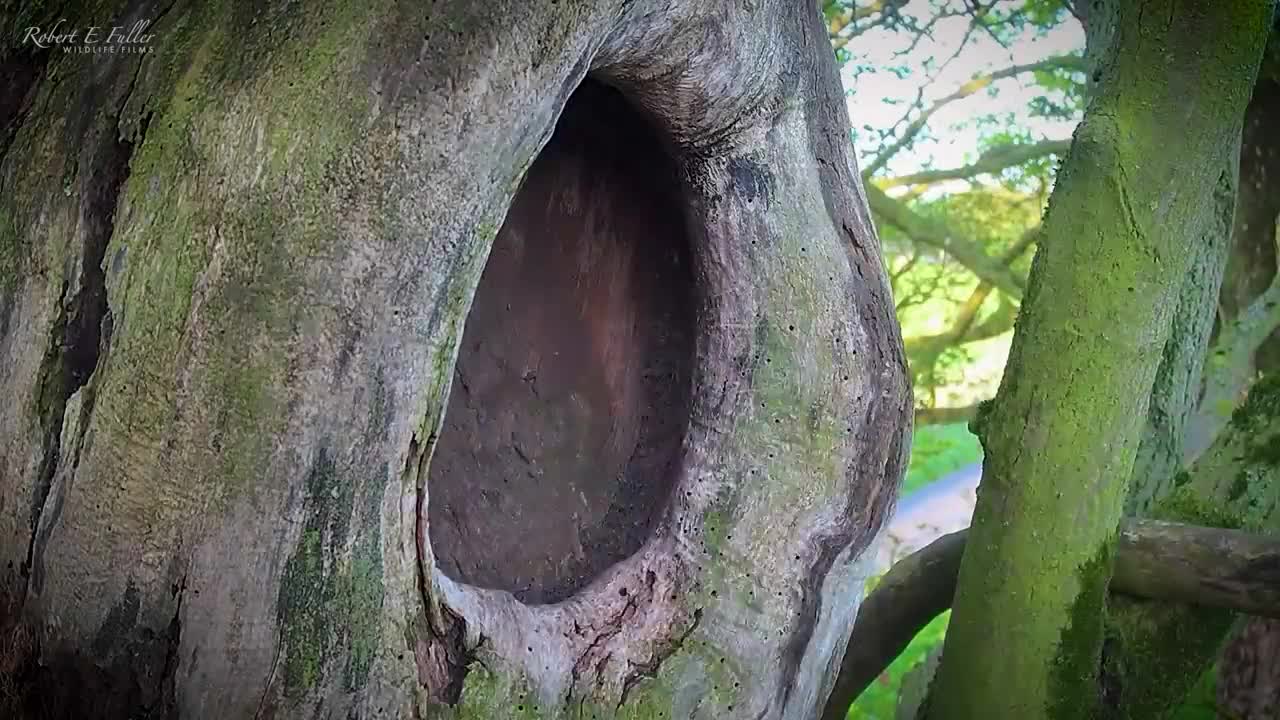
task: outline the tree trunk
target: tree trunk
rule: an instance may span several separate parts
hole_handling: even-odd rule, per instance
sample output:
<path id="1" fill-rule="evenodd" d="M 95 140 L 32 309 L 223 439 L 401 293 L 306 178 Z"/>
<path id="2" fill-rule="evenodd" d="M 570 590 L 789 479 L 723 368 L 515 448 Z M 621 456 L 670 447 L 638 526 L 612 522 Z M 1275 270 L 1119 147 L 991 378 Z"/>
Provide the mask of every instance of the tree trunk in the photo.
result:
<path id="1" fill-rule="evenodd" d="M 1101 717 L 1140 720 L 1168 717 L 1211 665 L 1236 619 L 1235 613 L 1178 603 L 1143 601 L 1128 597 L 1112 597 L 1108 603 L 1107 638 L 1101 685 L 1106 702 Z M 1243 528 L 1273 536 L 1280 531 L 1280 458 L 1273 449 L 1280 446 L 1280 375 L 1272 375 L 1254 386 L 1248 401 L 1193 466 L 1171 480 L 1175 490 L 1152 506 L 1151 515 L 1158 519 L 1229 528 Z"/>
<path id="2" fill-rule="evenodd" d="M 1098 75 L 1098 85 L 1050 203 L 1004 379 L 992 410 L 979 420 L 987 460 L 940 668 L 926 709 L 929 718 L 1084 718 L 1092 711 L 1103 632 L 1103 608 L 1113 546 L 1161 352 L 1166 344 L 1182 278 L 1188 273 L 1213 203 L 1214 188 L 1234 146 L 1270 23 L 1271 3 L 1255 0 L 1210 5 L 1192 0 L 1155 5 L 1136 1 L 1121 3 L 1114 40 Z M 1180 153 L 1166 151 L 1175 137 Z"/>
<path id="3" fill-rule="evenodd" d="M 1183 466 L 1188 429 L 1193 423 L 1204 380 L 1206 353 L 1214 324 L 1216 300 L 1220 294 L 1225 263 L 1231 238 L 1231 224 L 1236 202 L 1238 142 L 1228 149 L 1224 167 L 1212 188 L 1213 202 L 1202 221 L 1199 241 L 1193 244 L 1191 264 L 1180 285 L 1169 330 L 1150 395 L 1146 419 L 1136 455 L 1126 498 L 1125 515 L 1147 516 L 1154 504 L 1172 489 L 1172 480 Z"/>
<path id="4" fill-rule="evenodd" d="M 1186 456 L 1191 460 L 1210 445 L 1215 435 L 1220 431 L 1258 373 L 1280 368 L 1280 337 L 1275 332 L 1280 316 L 1273 299 L 1280 291 L 1277 275 L 1276 228 L 1280 218 L 1280 141 L 1274 129 L 1280 124 L 1280 79 L 1264 76 L 1258 78 L 1245 118 L 1240 156 L 1239 185 L 1226 272 L 1218 309 L 1220 323 L 1217 341 L 1207 363 L 1206 381 L 1202 400 L 1187 429 Z M 1271 45 L 1280 47 L 1280 40 L 1273 39 Z"/>
<path id="5" fill-rule="evenodd" d="M 1109 609 L 1109 624 L 1102 685 L 1107 700 L 1104 717 L 1133 719 L 1164 718 L 1182 703 L 1191 688 L 1214 660 L 1236 618 L 1235 613 L 1174 603 L 1159 603 L 1114 597 Z M 1271 375 L 1254 386 L 1247 400 L 1213 444 L 1188 470 L 1174 479 L 1175 491 L 1154 506 L 1152 516 L 1162 519 L 1210 526 L 1242 528 L 1274 536 L 1280 532 L 1280 456 L 1274 450 L 1280 446 L 1280 375 Z"/>
<path id="6" fill-rule="evenodd" d="M 1232 720 L 1273 720 L 1280 711 L 1280 620 L 1263 618 L 1250 618 L 1225 648 L 1219 671 L 1216 693 L 1219 716 Z"/>
<path id="7" fill-rule="evenodd" d="M 1222 297 L 1222 314 L 1228 318 L 1237 317 L 1260 295 L 1268 289 L 1277 273 L 1276 223 L 1280 220 L 1280 140 L 1274 131 L 1280 121 L 1280 78 L 1260 77 L 1254 89 L 1243 129 L 1240 162 L 1240 184 L 1233 233 L 1233 253 L 1229 256 L 1227 278 Z M 1268 369 L 1280 363 L 1280 341 L 1274 336 L 1258 349 L 1258 360 L 1253 364 L 1255 368 Z"/>
<path id="8" fill-rule="evenodd" d="M 892 506 L 910 442 L 911 398 L 892 301 L 848 141 L 849 123 L 822 22 L 803 0 L 395 3 L 138 4 L 88 10 L 41 4 L 8 20 L 0 63 L 0 405 L 0 566 L 9 604 L 38 635 L 38 654 L 22 672 L 36 714 L 48 717 L 807 718 L 818 712 L 844 648 L 868 571 L 867 550 Z M 149 52 L 85 53 L 21 42 L 20 27 L 53 25 L 76 28 L 150 22 Z"/>

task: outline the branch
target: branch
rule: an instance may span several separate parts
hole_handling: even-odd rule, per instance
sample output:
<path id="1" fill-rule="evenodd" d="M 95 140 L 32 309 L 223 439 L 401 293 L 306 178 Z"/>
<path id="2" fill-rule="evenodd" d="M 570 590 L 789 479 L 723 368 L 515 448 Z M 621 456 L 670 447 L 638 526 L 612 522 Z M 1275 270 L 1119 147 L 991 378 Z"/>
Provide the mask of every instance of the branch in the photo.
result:
<path id="1" fill-rule="evenodd" d="M 885 167 L 891 158 L 911 143 L 924 127 L 932 115 L 950 103 L 969 97 L 986 88 L 996 81 L 1013 77 L 1028 72 L 1060 69 L 1087 70 L 1083 58 L 1073 55 L 1065 55 L 1048 58 L 1035 63 L 1013 66 L 989 73 L 977 75 L 951 94 L 939 99 L 923 111 L 906 129 L 901 137 L 872 161 L 864 171 L 864 177 L 869 177 Z"/>
<path id="2" fill-rule="evenodd" d="M 1126 518 L 1121 524 L 1110 590 L 1138 597 L 1226 609 L 1280 619 L 1280 541 L 1247 532 Z M 968 530 L 944 536 L 894 565 L 861 605 L 837 679 L 822 720 L 842 720 L 852 702 L 900 654 L 920 629 L 951 606 Z"/>
<path id="3" fill-rule="evenodd" d="M 926 362 L 930 362 L 951 345 L 987 339 L 998 336 L 1014 328 L 1018 312 L 1018 307 L 1001 297 L 997 311 L 976 327 L 974 323 L 978 313 L 993 289 L 993 284 L 982 280 L 962 306 L 951 328 L 940 334 L 911 337 L 903 340 L 908 355 L 924 356 Z M 1038 225 L 1023 233 L 1019 240 L 1000 257 L 999 261 L 1006 269 L 1034 244 L 1040 233 Z"/>
<path id="4" fill-rule="evenodd" d="M 1280 618 L 1280 540 L 1249 532 L 1147 520 L 1131 520 L 1121 524 L 1112 589 L 1129 596 L 1231 610 L 1255 616 Z"/>
<path id="5" fill-rule="evenodd" d="M 838 50 L 844 47 L 855 37 L 861 34 L 873 26 L 884 23 L 892 14 L 906 4 L 906 0 L 874 0 L 869 5 L 858 7 L 852 5 L 842 12 L 832 17 L 828 22 L 828 34 L 833 50 Z M 865 28 L 855 28 L 858 22 L 878 14 L 882 17 Z M 844 33 L 848 29 L 852 29 L 848 34 Z"/>
<path id="6" fill-rule="evenodd" d="M 976 327 L 971 324 L 978 308 L 984 302 L 992 287 L 989 283 L 982 282 L 962 307 L 958 318 L 953 327 L 942 333 L 904 338 L 904 347 L 908 355 L 926 359 L 934 358 L 952 345 L 987 339 L 1003 334 L 1013 328 L 1017 318 L 1017 306 L 1006 302 L 990 317 Z"/>
<path id="7" fill-rule="evenodd" d="M 861 20 L 886 11 L 897 9 L 906 4 L 906 0 L 875 0 L 869 4 L 860 7 L 852 5 L 843 12 L 831 18 L 828 24 L 829 37 L 833 40 L 837 39 L 842 31 Z"/>
<path id="8" fill-rule="evenodd" d="M 860 605 L 845 655 L 821 720 L 843 720 L 850 706 L 857 698 L 904 649 L 923 627 L 950 607 L 955 592 L 960 560 L 963 554 L 967 530 L 943 536 L 894 564 Z"/>
<path id="9" fill-rule="evenodd" d="M 1051 155 L 1063 156 L 1070 148 L 1070 140 L 1047 140 L 1030 144 L 1013 144 L 997 146 L 984 152 L 975 163 L 956 168 L 926 171 L 878 180 L 881 187 L 885 188 L 909 185 L 925 185 L 950 180 L 969 179 L 979 175 L 999 172 L 1007 168 L 1017 166 L 1032 160 Z"/>
<path id="10" fill-rule="evenodd" d="M 864 187 L 871 210 L 884 222 L 896 228 L 917 242 L 943 250 L 976 275 L 980 280 L 988 282 L 1008 296 L 1015 299 L 1021 298 L 1025 282 L 998 259 L 987 255 L 981 246 L 969 239 L 953 237 L 943 225 L 919 216 L 904 204 L 892 198 L 873 183 L 867 182 Z"/>

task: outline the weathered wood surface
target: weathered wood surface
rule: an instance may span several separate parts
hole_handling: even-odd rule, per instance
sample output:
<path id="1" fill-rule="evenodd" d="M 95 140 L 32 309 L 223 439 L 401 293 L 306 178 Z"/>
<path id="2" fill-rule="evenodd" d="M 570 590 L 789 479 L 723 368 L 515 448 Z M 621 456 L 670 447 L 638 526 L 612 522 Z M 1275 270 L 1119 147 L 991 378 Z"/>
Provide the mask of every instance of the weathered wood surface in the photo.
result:
<path id="1" fill-rule="evenodd" d="M 866 575 L 864 555 L 891 507 L 906 456 L 911 404 L 899 333 L 849 142 L 849 123 L 827 40 L 812 4 L 801 0 L 396 3 L 167 3 L 39 4 L 5 20 L 0 124 L 0 532 L 2 585 L 40 631 L 44 683 L 82 691 L 55 695 L 75 717 L 530 717 L 805 718 L 817 713 L 848 636 Z M 615 339 L 592 328 L 592 319 L 682 322 L 686 397 L 666 405 L 680 438 L 653 444 L 662 462 L 636 465 L 643 491 L 544 459 L 543 483 L 569 483 L 588 498 L 542 516 L 564 538 L 482 581 L 434 554 L 432 450 L 454 440 L 472 457 L 484 433 L 450 439 L 447 416 L 464 327 L 491 248 L 539 242 L 535 211 L 509 213 L 535 162 L 553 191 L 582 165 L 540 157 L 569 99 L 587 76 L 614 89 L 650 128 L 671 165 L 664 226 L 607 222 L 632 177 L 601 175 L 579 205 L 548 205 L 571 231 L 590 228 L 622 249 L 608 257 L 624 263 L 656 247 L 685 247 L 688 301 L 658 313 L 637 285 L 563 298 L 560 309 L 610 296 L 614 311 L 581 315 L 570 342 L 609 341 L 578 354 L 591 409 L 643 408 L 642 344 L 664 330 Z M 71 26 L 153 20 L 152 53 L 102 56 L 33 49 L 8 30 L 62 18 Z M 621 497 L 644 516 L 611 555 L 575 566 L 563 555 L 601 526 Z M 653 425 L 643 411 L 603 442 L 576 426 L 559 436 L 619 461 Z M 539 575 L 555 605 L 518 602 L 523 564 L 561 568 Z M 495 547 L 543 543 L 530 516 L 512 515 L 531 535 L 494 535 Z M 441 496 L 467 497 L 468 475 L 442 471 Z M 606 126 L 616 144 L 636 143 L 631 121 Z"/>

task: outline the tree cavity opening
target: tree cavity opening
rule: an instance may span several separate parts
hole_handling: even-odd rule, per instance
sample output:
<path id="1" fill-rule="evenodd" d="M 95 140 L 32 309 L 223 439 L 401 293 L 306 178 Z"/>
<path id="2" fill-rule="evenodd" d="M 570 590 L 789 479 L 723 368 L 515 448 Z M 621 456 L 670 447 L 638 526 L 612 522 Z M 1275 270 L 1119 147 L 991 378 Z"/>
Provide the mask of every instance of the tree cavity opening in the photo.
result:
<path id="1" fill-rule="evenodd" d="M 588 79 L 571 96 L 549 142 L 531 167 L 494 242 L 467 319 L 442 430 L 428 471 L 429 535 L 438 566 L 450 578 L 476 586 L 510 591 L 522 602 L 533 604 L 562 601 L 641 546 L 661 517 L 674 483 L 689 415 L 694 351 L 694 310 L 689 241 L 674 163 L 656 133 L 617 91 Z"/>

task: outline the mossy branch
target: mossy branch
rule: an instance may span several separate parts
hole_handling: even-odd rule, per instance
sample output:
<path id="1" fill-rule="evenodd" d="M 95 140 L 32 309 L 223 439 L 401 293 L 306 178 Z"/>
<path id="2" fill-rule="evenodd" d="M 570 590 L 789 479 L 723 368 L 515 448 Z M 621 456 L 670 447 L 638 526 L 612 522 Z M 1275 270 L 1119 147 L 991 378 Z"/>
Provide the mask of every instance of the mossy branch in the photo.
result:
<path id="1" fill-rule="evenodd" d="M 1127 518 L 1121 525 L 1110 591 L 1135 597 L 1231 610 L 1259 616 L 1280 618 L 1280 541 L 1244 531 Z M 950 607 L 968 532 L 962 531 L 944 536 L 894 565 L 863 603 L 850 637 L 849 646 L 822 719 L 839 720 L 859 694 L 885 670 L 924 626 Z"/>

